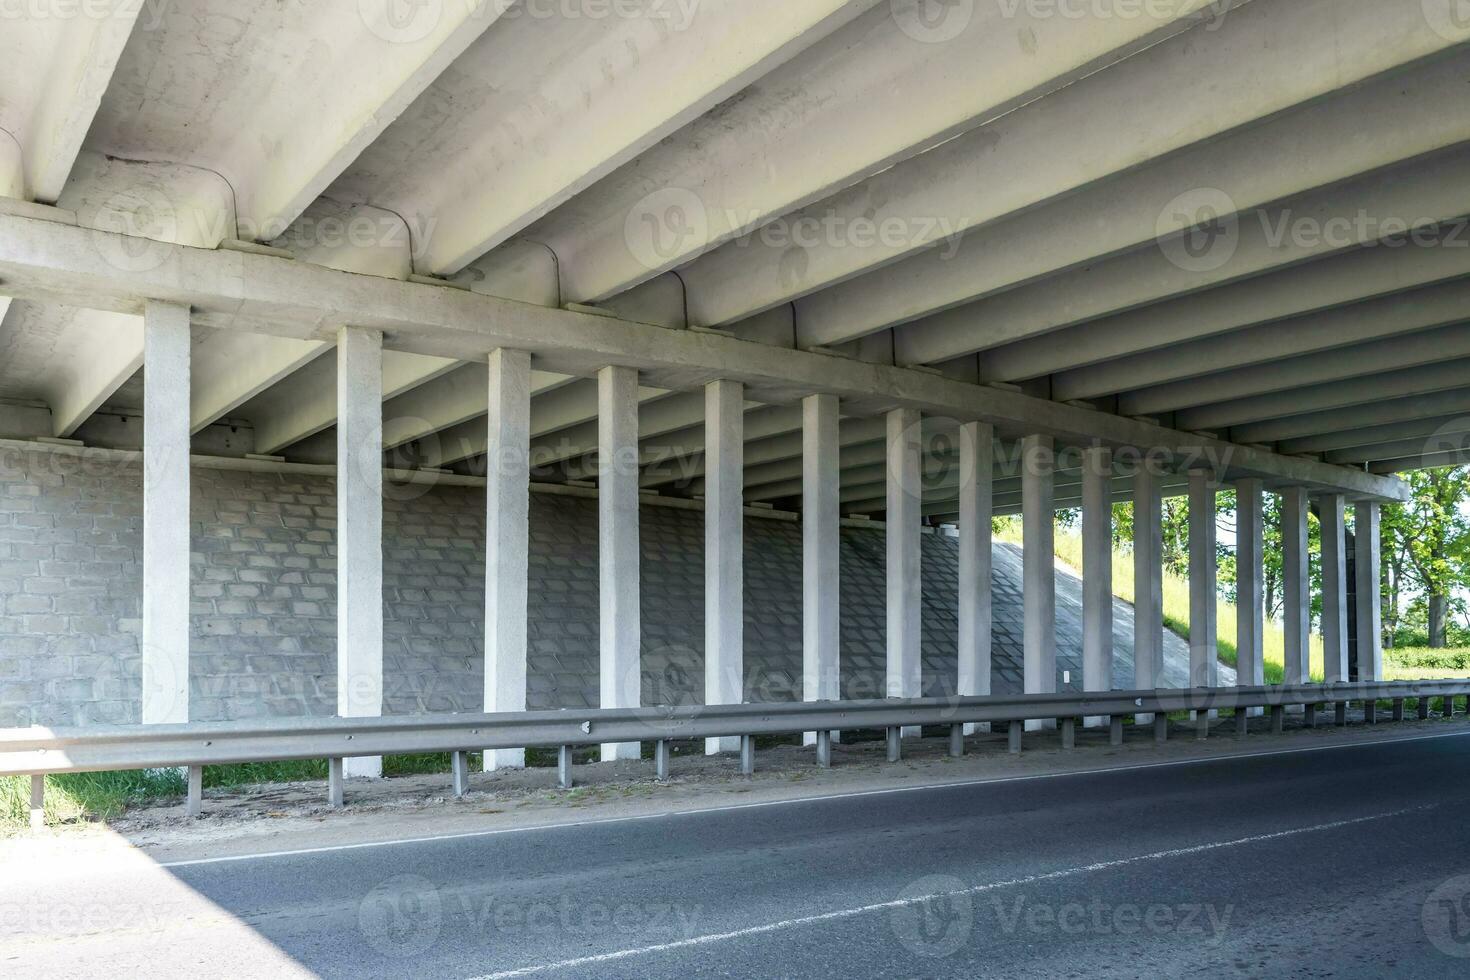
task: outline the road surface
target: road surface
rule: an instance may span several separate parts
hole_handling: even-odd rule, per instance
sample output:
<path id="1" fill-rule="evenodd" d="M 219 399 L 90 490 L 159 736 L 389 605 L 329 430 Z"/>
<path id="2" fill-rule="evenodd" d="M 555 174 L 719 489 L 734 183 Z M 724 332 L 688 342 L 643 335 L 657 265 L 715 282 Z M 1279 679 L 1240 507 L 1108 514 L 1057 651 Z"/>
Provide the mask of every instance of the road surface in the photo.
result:
<path id="1" fill-rule="evenodd" d="M 728 977 L 1276 975 L 1456 976 L 1470 971 L 1470 733 L 1106 772 L 876 793 L 591 824 L 161 866 L 148 861 L 0 884 L 0 976 L 448 977 Z"/>

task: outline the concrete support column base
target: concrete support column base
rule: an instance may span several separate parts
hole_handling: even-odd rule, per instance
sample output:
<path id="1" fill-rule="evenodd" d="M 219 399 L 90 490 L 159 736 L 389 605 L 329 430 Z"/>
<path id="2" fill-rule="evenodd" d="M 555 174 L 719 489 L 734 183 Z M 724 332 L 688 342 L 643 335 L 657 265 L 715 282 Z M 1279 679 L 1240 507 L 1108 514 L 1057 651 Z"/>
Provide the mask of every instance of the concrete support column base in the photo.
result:
<path id="1" fill-rule="evenodd" d="M 886 731 L 886 755 L 888 763 L 896 762 L 901 759 L 901 730 L 897 727 L 889 727 Z"/>
<path id="2" fill-rule="evenodd" d="M 1117 746 L 1122 745 L 1124 740 L 1124 729 L 1123 718 L 1118 716 L 1114 716 L 1109 719 L 1110 735 L 1110 745 Z"/>
<path id="3" fill-rule="evenodd" d="M 1022 750 L 1022 737 L 1025 726 L 1022 722 L 1016 721 L 1009 722 L 1008 733 L 1008 751 L 1012 754 L 1020 754 Z"/>
<path id="4" fill-rule="evenodd" d="M 1271 729 L 1274 734 L 1282 734 L 1284 731 L 1284 725 L 1285 713 L 1283 706 L 1277 705 L 1271 707 Z"/>
<path id="5" fill-rule="evenodd" d="M 817 761 L 820 768 L 830 768 L 832 763 L 832 746 L 834 733 L 825 731 L 815 733 L 815 741 Z"/>
<path id="6" fill-rule="evenodd" d="M 950 726 L 950 736 L 949 753 L 950 757 L 956 758 L 963 757 L 965 753 L 964 734 L 964 726 L 959 724 Z"/>
<path id="7" fill-rule="evenodd" d="M 1162 743 L 1166 741 L 1168 737 L 1168 720 L 1167 715 L 1161 713 L 1153 716 L 1154 735 L 1156 743 Z"/>
<path id="8" fill-rule="evenodd" d="M 1075 748 L 1076 735 L 1076 719 L 1072 718 L 1065 718 L 1061 720 L 1061 739 L 1063 749 L 1071 749 Z"/>

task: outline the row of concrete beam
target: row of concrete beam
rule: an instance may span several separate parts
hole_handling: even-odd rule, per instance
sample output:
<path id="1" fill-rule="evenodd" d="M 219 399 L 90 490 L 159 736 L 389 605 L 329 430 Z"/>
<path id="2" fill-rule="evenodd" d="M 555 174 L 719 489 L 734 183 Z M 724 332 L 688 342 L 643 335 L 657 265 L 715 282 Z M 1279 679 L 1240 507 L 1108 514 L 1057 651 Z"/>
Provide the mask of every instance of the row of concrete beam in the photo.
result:
<path id="1" fill-rule="evenodd" d="M 190 315 L 187 307 L 154 302 L 145 314 L 143 722 L 188 722 L 189 575 Z M 382 335 L 374 330 L 344 326 L 337 337 L 338 713 L 345 717 L 377 716 L 383 701 L 382 477 Z M 485 711 L 514 712 L 526 709 L 529 510 L 532 374 L 529 353 L 498 349 L 488 356 Z M 640 702 L 639 381 L 635 368 L 608 365 L 597 373 L 600 602 L 600 695 L 603 708 L 636 707 Z M 705 385 L 706 704 L 739 703 L 743 698 L 744 385 L 718 379 Z M 819 392 L 802 401 L 803 695 L 808 700 L 839 700 L 840 441 L 838 396 Z M 906 699 L 921 695 L 922 417 L 915 408 L 895 408 L 886 415 L 887 695 Z M 994 427 L 981 421 L 959 425 L 959 629 L 957 693 L 990 694 Z M 1025 692 L 1056 691 L 1054 522 L 1056 457 L 1051 436 L 1034 434 L 1021 440 Z M 1114 467 L 1110 448 L 1082 450 L 1083 689 L 1108 690 L 1113 681 L 1112 558 Z M 1161 472 L 1140 465 L 1133 478 L 1135 583 L 1134 688 L 1156 688 L 1163 675 Z M 1190 471 L 1190 686 L 1217 687 L 1215 474 Z M 1257 479 L 1238 479 L 1238 665 L 1240 684 L 1262 684 L 1264 484 Z M 1306 489 L 1282 489 L 1286 684 L 1307 681 L 1310 619 Z M 1320 496 L 1326 681 L 1348 679 L 1344 495 Z M 1356 506 L 1358 596 L 1378 595 L 1378 503 L 1360 500 Z M 1360 679 L 1382 676 L 1378 603 L 1357 602 Z M 524 750 L 500 750 L 487 757 L 486 768 L 522 766 Z M 348 759 L 347 775 L 380 774 L 381 759 Z M 603 759 L 636 758 L 638 745 L 605 744 Z M 734 740 L 711 739 L 709 751 L 735 749 Z"/>

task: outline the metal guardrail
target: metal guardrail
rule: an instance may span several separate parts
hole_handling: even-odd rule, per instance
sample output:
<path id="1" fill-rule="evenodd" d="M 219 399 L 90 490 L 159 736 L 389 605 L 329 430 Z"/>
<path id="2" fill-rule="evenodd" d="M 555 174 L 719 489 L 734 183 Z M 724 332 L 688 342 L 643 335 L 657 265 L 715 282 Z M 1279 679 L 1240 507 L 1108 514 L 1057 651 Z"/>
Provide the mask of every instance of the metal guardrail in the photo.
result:
<path id="1" fill-rule="evenodd" d="M 1345 723 L 1348 702 L 1363 702 L 1368 721 L 1375 722 L 1377 701 L 1392 701 L 1394 720 L 1402 720 L 1405 700 L 1418 699 L 1420 718 L 1427 718 L 1430 699 L 1470 696 L 1470 679 L 1078 693 L 1037 695 L 650 707 L 630 709 L 577 709 L 501 714 L 462 714 L 169 725 L 145 725 L 55 729 L 40 727 L 0 730 L 0 776 L 32 776 L 32 821 L 41 808 L 44 775 L 74 772 L 184 767 L 189 770 L 189 812 L 198 814 L 203 766 L 325 758 L 331 761 L 330 797 L 334 805 L 342 804 L 342 758 L 351 757 L 450 752 L 456 796 L 467 792 L 469 751 L 556 746 L 560 751 L 560 785 L 571 787 L 572 748 L 606 743 L 655 741 L 658 777 L 667 778 L 671 740 L 740 736 L 742 771 L 754 772 L 754 736 L 817 732 L 817 763 L 829 766 L 832 731 L 886 728 L 890 761 L 899 758 L 902 727 L 950 726 L 952 755 L 964 753 L 963 725 L 984 723 L 1009 725 L 1009 751 L 1019 752 L 1026 721 L 1060 721 L 1064 748 L 1074 745 L 1077 718 L 1107 718 L 1113 744 L 1121 743 L 1125 716 L 1153 715 L 1156 740 L 1168 738 L 1167 714 L 1195 711 L 1197 737 L 1206 737 L 1211 711 L 1270 708 L 1273 730 L 1282 731 L 1285 706 L 1305 706 L 1308 724 L 1314 724 L 1317 705 L 1335 705 L 1338 724 Z M 1250 713 L 1236 712 L 1238 733 L 1246 733 Z"/>

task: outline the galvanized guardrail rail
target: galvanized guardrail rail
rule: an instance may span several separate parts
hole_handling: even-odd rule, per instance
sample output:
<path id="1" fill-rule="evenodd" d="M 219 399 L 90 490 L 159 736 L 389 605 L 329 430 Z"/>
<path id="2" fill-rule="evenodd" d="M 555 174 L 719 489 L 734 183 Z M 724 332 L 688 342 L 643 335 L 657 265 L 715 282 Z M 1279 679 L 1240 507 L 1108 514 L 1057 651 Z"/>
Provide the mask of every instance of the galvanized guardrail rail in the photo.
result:
<path id="1" fill-rule="evenodd" d="M 1064 748 L 1073 747 L 1078 718 L 1107 719 L 1113 744 L 1122 744 L 1126 716 L 1152 716 L 1155 739 L 1167 739 L 1167 714 L 1195 711 L 1197 738 L 1207 737 L 1211 712 L 1235 710 L 1237 734 L 1247 733 L 1251 708 L 1269 709 L 1273 732 L 1282 732 L 1286 706 L 1304 706 L 1307 725 L 1315 725 L 1317 706 L 1333 705 L 1337 724 L 1345 724 L 1348 703 L 1362 702 L 1368 722 L 1376 722 L 1378 701 L 1390 701 L 1394 720 L 1403 720 L 1405 701 L 1417 699 L 1419 718 L 1427 718 L 1431 699 L 1445 699 L 1450 715 L 1455 697 L 1470 697 L 1470 679 L 1050 694 L 1037 695 L 649 707 L 630 709 L 578 709 L 500 714 L 462 714 L 196 724 L 0 730 L 0 776 L 31 776 L 31 823 L 40 821 L 46 774 L 176 767 L 189 769 L 189 814 L 200 812 L 203 766 L 325 758 L 330 762 L 329 795 L 333 805 L 342 805 L 344 757 L 450 752 L 455 796 L 468 792 L 468 753 L 492 749 L 551 747 L 560 749 L 559 782 L 566 789 L 572 785 L 572 748 L 606 743 L 653 741 L 658 778 L 667 778 L 671 740 L 740 736 L 742 772 L 754 772 L 754 737 L 815 731 L 817 764 L 830 766 L 833 731 L 886 728 L 890 762 L 899 759 L 903 727 L 949 726 L 951 755 L 963 755 L 965 724 L 1007 724 L 1010 752 L 1019 752 L 1026 721 L 1059 721 Z"/>

